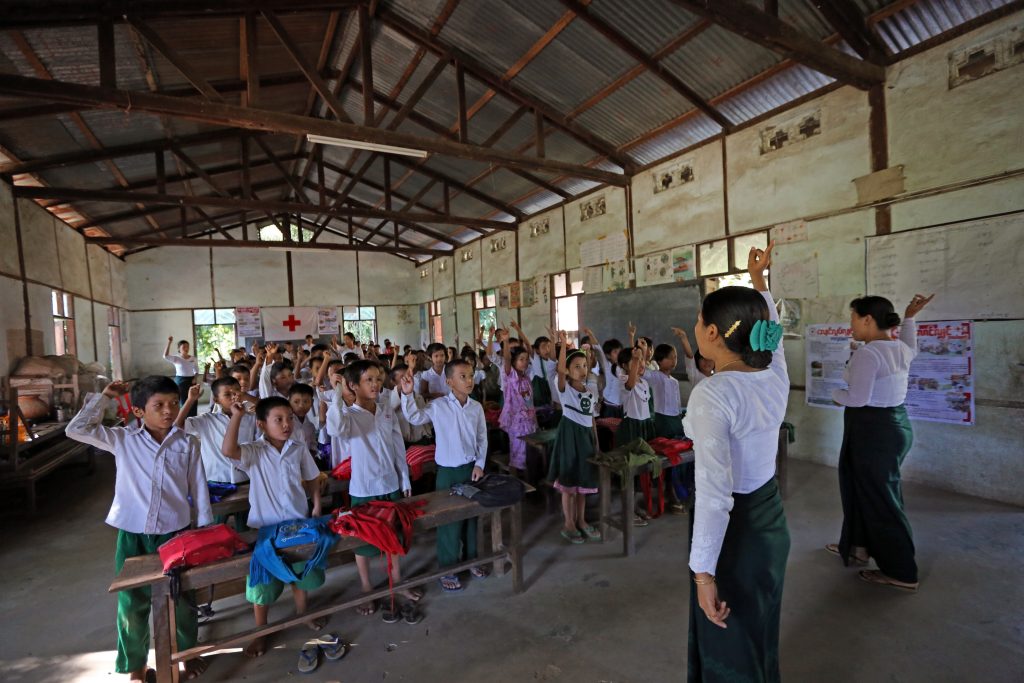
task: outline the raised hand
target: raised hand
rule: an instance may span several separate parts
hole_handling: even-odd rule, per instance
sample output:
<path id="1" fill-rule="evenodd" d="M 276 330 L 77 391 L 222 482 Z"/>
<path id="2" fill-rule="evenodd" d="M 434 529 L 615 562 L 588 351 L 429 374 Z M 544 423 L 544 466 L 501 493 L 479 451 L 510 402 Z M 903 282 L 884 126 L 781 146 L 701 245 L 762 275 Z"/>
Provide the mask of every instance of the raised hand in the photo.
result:
<path id="1" fill-rule="evenodd" d="M 168 338 L 168 342 L 173 342 L 174 337 L 173 336 L 169 336 Z"/>
<path id="2" fill-rule="evenodd" d="M 340 385 L 336 390 L 340 388 L 341 393 L 341 397 L 345 404 L 350 406 L 354 404 L 356 400 L 355 394 L 349 382 L 343 380 Z"/>
<path id="3" fill-rule="evenodd" d="M 914 317 L 929 304 L 934 297 L 934 292 L 932 295 L 928 296 L 917 294 L 913 297 L 905 310 L 904 318 L 910 318 Z"/>
<path id="4" fill-rule="evenodd" d="M 231 404 L 231 418 L 238 418 L 242 416 L 247 412 L 246 407 L 242 402 L 236 402 Z"/>
<path id="5" fill-rule="evenodd" d="M 769 269 L 771 262 L 771 255 L 775 245 L 773 240 L 764 251 L 755 247 L 751 247 L 748 257 L 748 272 L 752 275 L 758 275 L 763 276 L 765 270 Z"/>
<path id="6" fill-rule="evenodd" d="M 637 334 L 637 329 L 635 325 L 630 321 L 628 324 L 627 331 L 630 336 L 633 337 Z"/>
<path id="7" fill-rule="evenodd" d="M 187 395 L 187 401 L 197 401 L 202 393 L 202 386 L 199 384 L 194 384 L 189 387 Z"/>
<path id="8" fill-rule="evenodd" d="M 116 398 L 128 392 L 128 383 L 121 381 L 114 381 L 110 383 L 103 389 L 102 394 L 110 398 Z"/>
<path id="9" fill-rule="evenodd" d="M 402 373 L 399 379 L 400 389 L 403 394 L 410 395 L 414 393 L 414 378 L 411 366 L 406 372 Z"/>
<path id="10" fill-rule="evenodd" d="M 671 327 L 670 329 L 674 335 L 682 339 L 688 339 L 687 334 L 684 329 L 677 327 Z"/>

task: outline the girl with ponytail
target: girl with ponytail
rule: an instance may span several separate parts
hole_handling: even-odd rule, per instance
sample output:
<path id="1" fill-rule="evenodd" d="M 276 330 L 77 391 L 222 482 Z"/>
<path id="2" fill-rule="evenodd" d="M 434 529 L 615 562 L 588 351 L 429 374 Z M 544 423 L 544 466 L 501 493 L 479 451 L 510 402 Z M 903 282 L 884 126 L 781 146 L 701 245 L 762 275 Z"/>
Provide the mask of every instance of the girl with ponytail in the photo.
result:
<path id="1" fill-rule="evenodd" d="M 722 680 L 722 672 L 730 672 L 735 680 L 779 681 L 779 640 L 782 591 L 790 540 L 775 474 L 779 430 L 787 408 L 789 384 L 777 312 L 763 275 L 771 262 L 773 244 L 764 250 L 752 248 L 748 257 L 748 268 L 754 288 L 725 287 L 706 296 L 693 333 L 701 355 L 714 362 L 715 374 L 693 388 L 684 420 L 685 433 L 694 439 L 696 491 L 690 541 L 691 588 L 689 630 L 689 680 Z"/>

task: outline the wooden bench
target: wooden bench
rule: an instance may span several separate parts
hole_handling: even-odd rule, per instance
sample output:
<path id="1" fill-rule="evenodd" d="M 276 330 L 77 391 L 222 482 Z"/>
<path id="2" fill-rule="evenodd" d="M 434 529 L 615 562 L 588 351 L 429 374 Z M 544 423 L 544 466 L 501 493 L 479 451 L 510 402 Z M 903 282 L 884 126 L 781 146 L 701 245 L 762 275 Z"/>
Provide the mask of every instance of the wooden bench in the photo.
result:
<path id="1" fill-rule="evenodd" d="M 178 663 L 279 631 L 362 604 L 368 600 L 386 598 L 391 594 L 386 587 L 368 594 L 360 594 L 336 603 L 314 606 L 306 613 L 247 630 L 179 652 L 176 645 L 173 601 L 170 595 L 169 579 L 163 572 L 159 556 L 154 554 L 129 558 L 109 588 L 109 592 L 148 586 L 152 589 L 153 635 L 158 683 L 177 683 L 179 676 Z M 437 491 L 406 499 L 426 501 L 425 514 L 413 522 L 416 534 L 448 524 L 472 518 L 491 518 L 491 546 L 489 554 L 481 554 L 477 559 L 440 570 L 436 570 L 409 577 L 393 587 L 396 591 L 428 583 L 448 574 L 465 571 L 474 567 L 491 564 L 496 575 L 505 575 L 507 562 L 511 565 L 512 585 L 515 594 L 523 591 L 521 503 L 501 508 L 485 508 L 466 498 L 451 495 L 446 491 Z M 183 592 L 243 580 L 247 577 L 251 553 L 245 553 L 228 559 L 182 571 L 179 584 Z M 341 536 L 329 554 L 329 564 L 339 564 L 343 556 L 365 544 L 360 539 Z M 308 560 L 316 546 L 305 545 L 278 552 L 288 561 Z M 503 538 L 502 512 L 509 511 L 510 539 L 507 545 Z M 255 533 L 249 532 L 242 536 L 250 542 L 255 539 Z"/>
<path id="2" fill-rule="evenodd" d="M 37 510 L 36 484 L 40 480 L 74 459 L 84 456 L 88 474 L 93 471 L 95 463 L 95 452 L 91 447 L 67 438 L 64 433 L 67 423 L 44 423 L 35 427 L 33 440 L 17 444 L 13 452 L 17 462 L 5 462 L 0 469 L 0 489 L 20 488 L 24 490 L 26 495 L 26 507 L 29 514 L 34 515 Z"/>

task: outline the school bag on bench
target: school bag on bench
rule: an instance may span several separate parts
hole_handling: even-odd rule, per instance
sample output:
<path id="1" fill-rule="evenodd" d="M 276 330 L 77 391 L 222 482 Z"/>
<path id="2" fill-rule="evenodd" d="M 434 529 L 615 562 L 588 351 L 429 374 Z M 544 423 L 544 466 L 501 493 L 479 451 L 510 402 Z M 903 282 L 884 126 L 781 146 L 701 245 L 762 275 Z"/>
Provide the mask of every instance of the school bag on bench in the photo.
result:
<path id="1" fill-rule="evenodd" d="M 330 515 L 318 517 L 291 520 L 261 528 L 254 548 L 249 571 L 251 585 L 269 584 L 272 579 L 276 578 L 286 583 L 294 583 L 304 578 L 313 569 L 323 568 L 326 564 L 329 550 L 334 546 L 338 539 L 329 526 Z M 290 562 L 286 562 L 277 552 L 278 549 L 285 549 L 314 543 L 316 547 L 313 555 L 308 559 L 300 574 L 294 571 Z"/>
<path id="2" fill-rule="evenodd" d="M 522 500 L 525 494 L 525 485 L 518 478 L 502 474 L 489 474 L 477 481 L 460 484 L 451 487 L 450 495 L 459 495 L 470 499 L 484 507 L 503 507 L 515 504 Z"/>
<path id="3" fill-rule="evenodd" d="M 249 546 L 236 532 L 223 523 L 211 526 L 182 532 L 158 547 L 158 551 L 165 574 L 176 570 L 194 567 L 231 557 L 236 553 L 248 550 Z"/>

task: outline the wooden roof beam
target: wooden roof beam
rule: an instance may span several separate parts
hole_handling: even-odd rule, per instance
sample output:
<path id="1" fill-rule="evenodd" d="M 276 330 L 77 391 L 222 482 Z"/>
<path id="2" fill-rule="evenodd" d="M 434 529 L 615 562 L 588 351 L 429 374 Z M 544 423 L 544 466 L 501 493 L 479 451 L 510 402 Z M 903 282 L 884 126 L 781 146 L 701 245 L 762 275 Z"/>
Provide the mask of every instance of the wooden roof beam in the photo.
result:
<path id="1" fill-rule="evenodd" d="M 398 254 L 407 254 L 411 253 L 432 256 L 451 255 L 451 250 L 441 250 L 410 246 L 404 247 L 385 247 L 366 244 L 314 243 L 275 242 L 252 240 L 216 240 L 191 238 L 121 237 L 109 236 L 111 237 L 85 237 L 86 244 L 109 245 L 120 245 L 171 246 L 179 247 L 192 246 L 207 248 L 214 247 L 252 248 L 269 249 L 333 251 L 356 251 Z"/>
<path id="2" fill-rule="evenodd" d="M 851 0 L 811 0 L 813 4 L 827 22 L 859 56 L 865 60 L 880 65 L 886 64 L 889 58 L 887 48 L 868 25 L 860 11 Z"/>
<path id="3" fill-rule="evenodd" d="M 128 21 L 132 28 L 140 34 L 152 48 L 175 67 L 204 97 L 216 101 L 223 101 L 221 95 L 171 46 L 162 39 L 155 31 L 139 18 L 129 15 Z"/>

